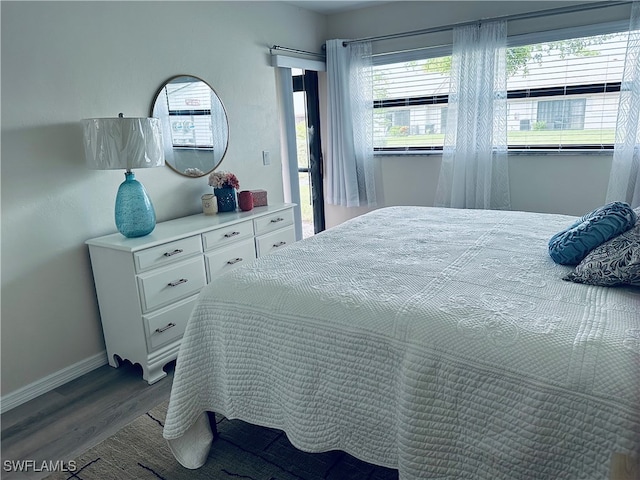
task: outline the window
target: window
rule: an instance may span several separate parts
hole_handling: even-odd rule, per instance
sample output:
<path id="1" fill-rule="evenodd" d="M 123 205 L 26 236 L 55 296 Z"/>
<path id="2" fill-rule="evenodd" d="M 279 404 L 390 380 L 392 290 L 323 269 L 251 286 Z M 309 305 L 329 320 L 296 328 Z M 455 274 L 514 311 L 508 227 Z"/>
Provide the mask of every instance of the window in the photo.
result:
<path id="1" fill-rule="evenodd" d="M 603 25 L 583 28 L 581 34 L 588 28 L 599 33 L 586 36 L 576 36 L 575 30 L 510 38 L 507 52 L 508 144 L 510 149 L 604 149 L 613 148 L 618 100 L 627 44 L 627 32 L 619 25 Z M 451 57 L 440 50 L 438 56 L 429 56 L 425 48 L 421 54 L 411 53 L 412 57 L 393 62 L 399 56 L 390 55 L 391 61 L 385 62 L 384 55 L 374 61 L 374 146 L 377 151 L 442 150 L 446 126 Z"/>
<path id="2" fill-rule="evenodd" d="M 213 131 L 211 125 L 211 99 L 210 88 L 203 82 L 192 82 L 188 83 L 168 83 L 166 89 L 166 100 L 170 119 L 172 143 L 174 147 L 209 149 L 213 149 Z"/>
<path id="3" fill-rule="evenodd" d="M 586 98 L 580 98 L 578 99 L 556 100 L 542 100 L 537 102 L 537 111 L 536 120 L 534 124 L 542 129 L 553 130 L 584 130 Z M 529 123 L 529 119 L 526 119 L 525 122 Z"/>

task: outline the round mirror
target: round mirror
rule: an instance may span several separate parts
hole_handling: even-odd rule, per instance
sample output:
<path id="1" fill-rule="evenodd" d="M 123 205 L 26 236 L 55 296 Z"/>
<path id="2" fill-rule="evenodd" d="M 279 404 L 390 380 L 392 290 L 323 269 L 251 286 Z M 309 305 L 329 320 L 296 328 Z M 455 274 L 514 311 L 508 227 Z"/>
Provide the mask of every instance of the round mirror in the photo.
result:
<path id="1" fill-rule="evenodd" d="M 192 76 L 181 75 L 169 79 L 158 91 L 154 99 L 151 115 L 161 121 L 166 164 L 179 174 L 191 177 L 201 177 L 210 173 L 220 165 L 227 150 L 229 133 L 229 127 L 225 108 L 215 91 L 202 79 Z"/>

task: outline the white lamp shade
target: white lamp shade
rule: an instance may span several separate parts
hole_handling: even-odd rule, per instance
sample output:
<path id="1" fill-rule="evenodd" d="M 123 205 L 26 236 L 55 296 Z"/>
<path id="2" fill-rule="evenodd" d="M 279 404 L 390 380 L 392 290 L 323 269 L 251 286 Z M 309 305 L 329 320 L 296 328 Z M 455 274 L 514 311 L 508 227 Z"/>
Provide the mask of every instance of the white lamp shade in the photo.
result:
<path id="1" fill-rule="evenodd" d="M 111 169 L 132 169 L 156 167 L 164 165 L 164 155 L 160 120 L 155 118 L 95 118 L 82 120 L 84 135 L 84 143 L 87 166 L 92 169 L 106 170 Z"/>

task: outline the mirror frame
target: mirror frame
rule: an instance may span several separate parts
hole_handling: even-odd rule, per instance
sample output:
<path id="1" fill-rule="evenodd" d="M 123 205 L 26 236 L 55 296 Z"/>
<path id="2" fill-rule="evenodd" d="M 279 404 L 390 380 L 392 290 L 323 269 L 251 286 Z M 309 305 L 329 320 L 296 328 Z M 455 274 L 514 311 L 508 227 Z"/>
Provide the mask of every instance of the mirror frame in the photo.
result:
<path id="1" fill-rule="evenodd" d="M 180 78 L 190 78 L 203 83 L 207 86 L 216 97 L 220 103 L 226 122 L 226 143 L 219 161 L 209 170 L 200 175 L 193 175 L 187 174 L 177 168 L 166 159 L 165 160 L 165 164 L 172 170 L 178 174 L 190 178 L 201 178 L 208 175 L 217 169 L 223 161 L 228 150 L 229 142 L 229 121 L 227 111 L 220 97 L 210 84 L 201 78 L 194 75 L 184 74 L 175 75 L 164 81 L 160 87 L 156 91 L 151 106 L 150 117 L 154 117 L 155 108 L 159 97 L 167 85 Z M 161 118 L 161 123 L 164 123 Z"/>

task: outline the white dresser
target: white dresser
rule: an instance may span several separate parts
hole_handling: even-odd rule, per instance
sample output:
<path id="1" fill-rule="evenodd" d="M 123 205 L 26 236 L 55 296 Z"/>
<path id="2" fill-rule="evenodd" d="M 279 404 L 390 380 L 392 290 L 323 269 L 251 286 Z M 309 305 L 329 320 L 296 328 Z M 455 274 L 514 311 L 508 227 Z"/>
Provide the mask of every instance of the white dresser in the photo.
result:
<path id="1" fill-rule="evenodd" d="M 118 233 L 88 240 L 92 266 L 109 363 L 116 368 L 122 358 L 141 365 L 144 379 L 151 384 L 166 376 L 163 367 L 176 358 L 186 324 L 201 288 L 221 274 L 295 241 L 292 204 L 282 204 L 259 207 L 247 212 L 231 212 L 208 216 L 200 214 L 159 223 L 151 234 L 138 238 L 127 238 Z"/>

